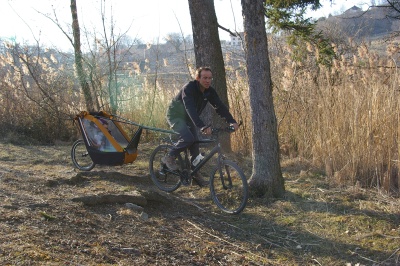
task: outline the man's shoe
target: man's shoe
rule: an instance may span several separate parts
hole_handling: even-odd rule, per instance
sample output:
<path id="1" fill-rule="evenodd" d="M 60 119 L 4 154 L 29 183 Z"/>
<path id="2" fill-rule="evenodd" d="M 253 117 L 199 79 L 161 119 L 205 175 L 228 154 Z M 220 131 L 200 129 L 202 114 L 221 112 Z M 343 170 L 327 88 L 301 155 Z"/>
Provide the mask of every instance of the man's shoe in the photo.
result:
<path id="1" fill-rule="evenodd" d="M 170 170 L 174 171 L 178 169 L 179 168 L 176 162 L 176 158 L 167 154 L 168 155 L 166 155 L 161 159 L 162 163 L 166 164 L 166 165 Z"/>
<path id="2" fill-rule="evenodd" d="M 201 187 L 204 187 L 209 185 L 209 181 L 204 178 L 199 172 L 197 172 L 193 175 L 192 179 Z"/>

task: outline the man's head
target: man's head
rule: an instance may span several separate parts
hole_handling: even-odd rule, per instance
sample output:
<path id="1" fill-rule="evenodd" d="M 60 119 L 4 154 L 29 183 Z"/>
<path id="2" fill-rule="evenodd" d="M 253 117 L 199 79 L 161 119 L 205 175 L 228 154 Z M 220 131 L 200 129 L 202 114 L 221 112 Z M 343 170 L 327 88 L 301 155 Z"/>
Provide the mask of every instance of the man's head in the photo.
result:
<path id="1" fill-rule="evenodd" d="M 211 86 L 212 78 L 212 73 L 211 68 L 207 67 L 201 67 L 196 70 L 196 79 L 200 84 L 202 88 L 207 89 Z"/>

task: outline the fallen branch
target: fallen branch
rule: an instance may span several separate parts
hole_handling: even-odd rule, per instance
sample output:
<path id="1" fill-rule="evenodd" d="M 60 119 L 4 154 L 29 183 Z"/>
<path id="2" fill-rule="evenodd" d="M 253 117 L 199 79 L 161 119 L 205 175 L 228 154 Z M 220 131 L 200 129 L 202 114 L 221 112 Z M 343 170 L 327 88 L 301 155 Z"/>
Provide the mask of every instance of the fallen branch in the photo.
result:
<path id="1" fill-rule="evenodd" d="M 125 195 L 127 194 L 116 195 L 112 194 L 100 195 L 95 195 L 73 198 L 72 201 L 77 202 L 81 202 L 86 205 L 91 206 L 103 204 L 119 203 L 120 204 L 129 203 L 133 203 L 137 205 L 143 206 L 147 205 L 147 201 L 145 197 L 144 197 L 138 193 L 134 193 L 136 194 Z"/>
<path id="2" fill-rule="evenodd" d="M 382 262 L 381 263 L 381 264 L 387 261 L 397 253 L 400 251 L 400 248 L 399 248 L 393 252 L 387 259 Z"/>

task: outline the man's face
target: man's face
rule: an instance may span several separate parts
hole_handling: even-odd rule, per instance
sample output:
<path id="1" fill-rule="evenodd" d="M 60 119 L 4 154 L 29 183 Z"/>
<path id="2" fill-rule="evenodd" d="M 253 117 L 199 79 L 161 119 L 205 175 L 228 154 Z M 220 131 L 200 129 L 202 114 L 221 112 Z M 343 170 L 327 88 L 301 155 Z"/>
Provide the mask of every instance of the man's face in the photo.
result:
<path id="1" fill-rule="evenodd" d="M 202 72 L 201 70 L 200 78 L 196 78 L 197 82 L 198 80 L 200 84 L 203 88 L 207 89 L 211 86 L 212 78 L 212 73 L 211 71 L 203 70 Z"/>

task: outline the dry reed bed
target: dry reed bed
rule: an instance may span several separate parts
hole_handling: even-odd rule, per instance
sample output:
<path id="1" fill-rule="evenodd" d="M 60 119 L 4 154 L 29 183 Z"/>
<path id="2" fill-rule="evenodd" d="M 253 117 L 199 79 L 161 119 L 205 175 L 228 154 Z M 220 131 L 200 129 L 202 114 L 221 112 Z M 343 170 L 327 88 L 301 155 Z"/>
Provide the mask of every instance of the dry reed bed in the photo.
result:
<path id="1" fill-rule="evenodd" d="M 293 50 L 277 38 L 271 39 L 269 45 L 275 109 L 279 124 L 279 139 L 283 154 L 293 157 L 299 156 L 310 161 L 335 182 L 339 184 L 359 184 L 364 187 L 384 188 L 386 191 L 397 192 L 399 187 L 399 144 L 398 139 L 399 129 L 399 78 L 397 64 L 399 60 L 399 48 L 396 42 L 385 44 L 380 43 L 358 44 L 351 40 L 345 41 L 336 48 L 337 59 L 333 61 L 332 68 L 315 64 L 320 52 L 311 45 L 307 45 L 301 50 Z M 72 124 L 66 114 L 73 114 L 83 109 L 83 96 L 78 91 L 69 67 L 67 58 L 52 51 L 46 51 L 46 58 L 34 56 L 37 51 L 25 50 L 19 48 L 6 47 L 8 52 L 1 54 L 1 61 L 15 66 L 20 71 L 14 71 L 6 64 L 2 64 L 1 76 L 3 80 L 1 94 L 3 101 L 1 105 L 0 120 L 2 124 L 23 135 L 30 135 L 42 141 L 52 141 L 57 138 L 75 138 Z M 193 57 L 187 62 L 182 62 L 181 72 L 169 73 L 168 59 L 156 64 L 158 74 L 148 73 L 134 74 L 128 69 L 130 81 L 120 90 L 121 101 L 118 106 L 122 116 L 128 119 L 151 126 L 166 128 L 165 111 L 170 100 L 189 77 L 188 73 L 193 67 Z M 242 130 L 233 136 L 233 147 L 235 151 L 245 154 L 251 154 L 251 126 L 247 84 L 243 56 L 239 53 L 227 53 L 226 61 L 228 92 L 231 109 L 236 118 L 244 123 Z M 101 104 L 108 101 L 106 89 L 107 80 L 103 68 L 99 65 L 96 74 L 97 79 L 95 88 Z M 32 64 L 30 69 L 14 60 L 18 56 Z M 387 47 L 387 52 L 379 55 L 374 51 L 377 45 Z M 30 73 L 37 75 L 37 79 L 27 78 Z"/>

